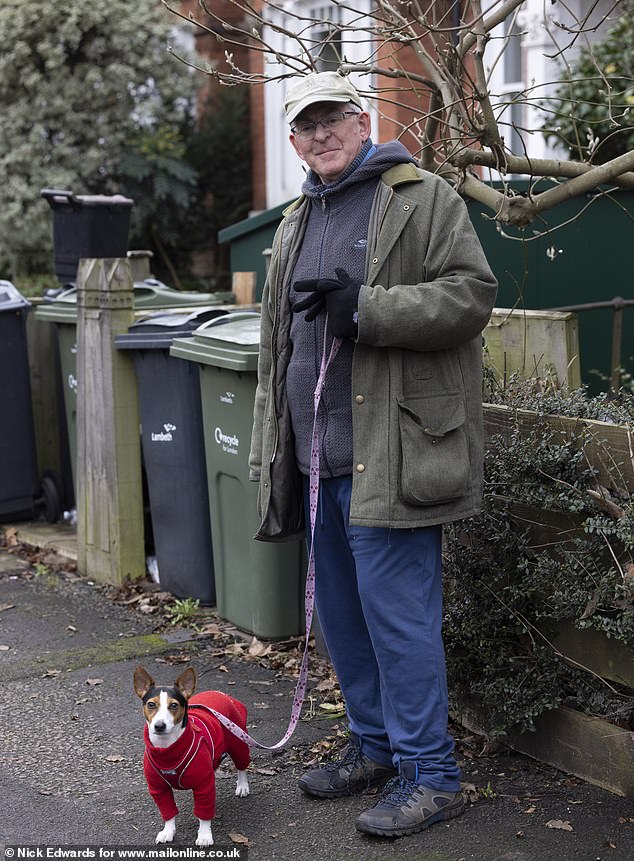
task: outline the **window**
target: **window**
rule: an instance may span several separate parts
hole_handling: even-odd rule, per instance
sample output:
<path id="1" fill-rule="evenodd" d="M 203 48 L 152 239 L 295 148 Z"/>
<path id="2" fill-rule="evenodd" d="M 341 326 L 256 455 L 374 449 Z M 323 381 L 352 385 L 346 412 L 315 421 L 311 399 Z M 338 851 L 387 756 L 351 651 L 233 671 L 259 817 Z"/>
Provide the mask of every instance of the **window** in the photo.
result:
<path id="1" fill-rule="evenodd" d="M 343 60 L 342 32 L 339 28 L 342 22 L 342 7 L 329 5 L 309 7 L 307 11 L 308 16 L 318 22 L 311 30 L 311 45 L 310 52 L 314 60 L 318 72 L 336 70 Z M 332 23 L 328 24 L 329 19 Z"/>
<path id="2" fill-rule="evenodd" d="M 517 24 L 516 15 L 504 20 L 504 39 L 505 49 L 502 55 L 503 71 L 503 84 L 500 95 L 506 106 L 501 113 L 500 120 L 506 148 L 515 154 L 524 155 L 524 146 L 521 134 L 521 130 L 523 122 L 523 104 L 521 100 L 524 87 L 522 81 L 522 54 L 521 33 Z"/>

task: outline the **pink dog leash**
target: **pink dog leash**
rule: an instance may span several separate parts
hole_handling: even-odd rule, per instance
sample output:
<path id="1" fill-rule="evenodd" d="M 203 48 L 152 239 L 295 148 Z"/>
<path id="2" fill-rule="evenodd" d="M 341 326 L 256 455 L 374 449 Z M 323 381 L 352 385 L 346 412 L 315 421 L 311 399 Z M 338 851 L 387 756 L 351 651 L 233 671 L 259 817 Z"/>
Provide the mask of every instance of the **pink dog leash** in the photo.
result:
<path id="1" fill-rule="evenodd" d="M 282 739 L 274 745 L 264 745 L 253 738 L 244 730 L 228 718 L 215 710 L 209 709 L 223 726 L 249 746 L 267 750 L 275 750 L 283 746 L 291 738 L 299 720 L 306 692 L 308 676 L 308 648 L 314 608 L 315 584 L 314 536 L 319 493 L 319 474 L 320 450 L 317 423 L 318 410 L 325 382 L 327 370 L 334 359 L 342 342 L 341 338 L 333 338 L 328 356 L 326 356 L 326 327 L 324 327 L 324 345 L 319 376 L 314 394 L 314 416 L 312 436 L 309 486 L 310 524 L 310 548 L 305 587 L 305 620 L 306 632 L 304 650 L 298 680 L 295 691 L 289 725 Z"/>

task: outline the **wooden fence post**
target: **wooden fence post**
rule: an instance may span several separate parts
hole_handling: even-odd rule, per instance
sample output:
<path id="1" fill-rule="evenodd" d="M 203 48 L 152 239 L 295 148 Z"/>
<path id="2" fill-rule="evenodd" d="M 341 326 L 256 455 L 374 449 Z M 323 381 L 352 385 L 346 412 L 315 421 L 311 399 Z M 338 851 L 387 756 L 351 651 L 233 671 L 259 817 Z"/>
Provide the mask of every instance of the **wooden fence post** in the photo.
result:
<path id="1" fill-rule="evenodd" d="M 139 417 L 135 375 L 131 359 L 116 349 L 114 342 L 115 336 L 126 331 L 134 320 L 132 275 L 128 261 L 122 258 L 81 260 L 78 270 L 77 372 L 78 382 L 77 413 L 77 486 L 78 568 L 84 574 L 100 581 L 119 585 L 127 578 L 137 579 L 145 573 Z"/>
<path id="2" fill-rule="evenodd" d="M 254 304 L 256 300 L 256 272 L 247 271 L 243 272 L 234 272 L 232 276 L 232 291 L 235 297 L 237 305 L 245 305 Z"/>

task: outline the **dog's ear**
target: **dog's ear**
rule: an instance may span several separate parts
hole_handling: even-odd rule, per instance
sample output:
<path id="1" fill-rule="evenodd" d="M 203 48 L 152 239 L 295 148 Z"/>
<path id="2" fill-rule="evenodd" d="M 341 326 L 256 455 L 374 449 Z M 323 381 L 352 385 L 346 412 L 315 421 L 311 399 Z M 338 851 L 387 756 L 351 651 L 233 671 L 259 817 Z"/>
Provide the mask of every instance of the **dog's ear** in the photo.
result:
<path id="1" fill-rule="evenodd" d="M 154 680 L 145 669 L 139 666 L 135 670 L 133 676 L 134 689 L 137 695 L 142 699 L 145 695 L 155 684 Z"/>
<path id="2" fill-rule="evenodd" d="M 196 686 L 196 675 L 194 670 L 192 667 L 188 667 L 176 680 L 175 685 L 188 700 L 194 693 Z"/>

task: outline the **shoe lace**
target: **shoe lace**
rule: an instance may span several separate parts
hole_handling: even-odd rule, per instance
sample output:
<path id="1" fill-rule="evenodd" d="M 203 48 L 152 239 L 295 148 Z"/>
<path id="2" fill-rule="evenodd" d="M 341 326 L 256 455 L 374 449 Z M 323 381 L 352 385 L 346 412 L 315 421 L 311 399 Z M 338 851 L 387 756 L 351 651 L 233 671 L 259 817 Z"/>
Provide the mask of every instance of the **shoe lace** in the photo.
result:
<path id="1" fill-rule="evenodd" d="M 337 760 L 325 764 L 324 768 L 330 772 L 334 772 L 340 769 L 349 767 L 352 770 L 356 766 L 363 756 L 361 748 L 353 744 L 349 744 L 342 757 Z"/>
<path id="2" fill-rule="evenodd" d="M 416 790 L 416 784 L 412 781 L 398 775 L 389 780 L 383 789 L 380 800 L 381 805 L 394 807 L 398 808 L 409 801 Z"/>

